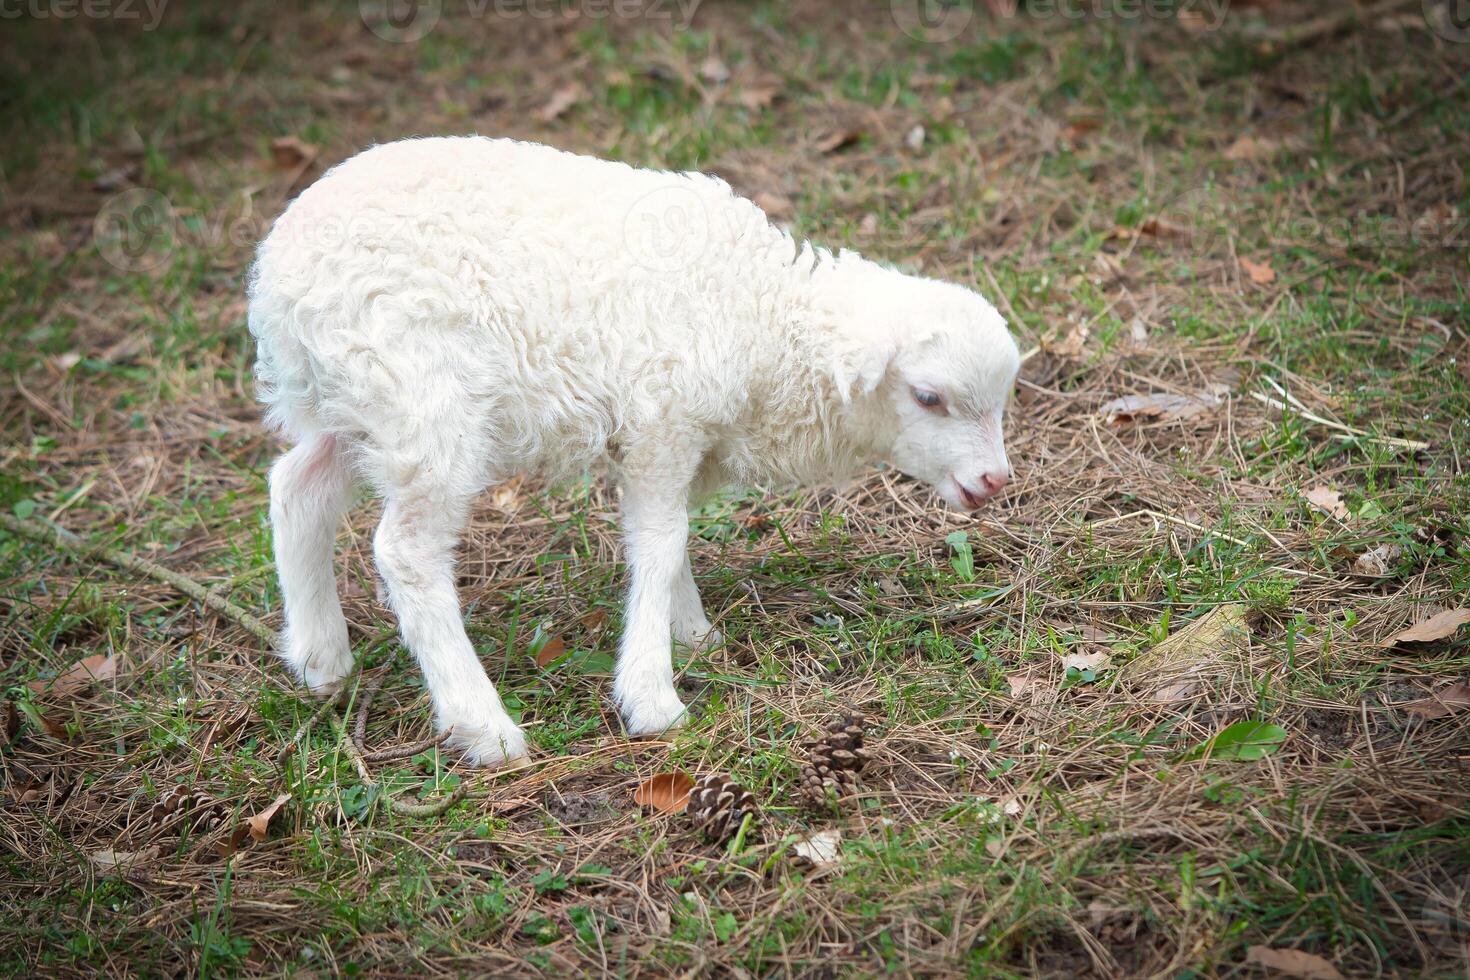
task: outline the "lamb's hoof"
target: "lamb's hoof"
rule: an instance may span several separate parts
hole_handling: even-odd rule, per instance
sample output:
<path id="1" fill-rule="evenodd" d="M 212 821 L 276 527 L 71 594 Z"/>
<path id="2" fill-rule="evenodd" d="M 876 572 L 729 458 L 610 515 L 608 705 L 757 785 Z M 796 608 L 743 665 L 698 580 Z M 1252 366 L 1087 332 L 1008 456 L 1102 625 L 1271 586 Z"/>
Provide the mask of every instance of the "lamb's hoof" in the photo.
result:
<path id="1" fill-rule="evenodd" d="M 638 691 L 624 691 L 617 699 L 628 735 L 636 737 L 658 735 L 683 726 L 688 720 L 687 708 L 672 689 L 656 688 Z"/>
<path id="2" fill-rule="evenodd" d="M 326 697 L 340 693 L 346 680 L 353 670 L 353 661 L 350 651 L 346 649 L 344 644 L 342 649 L 326 653 L 318 652 L 298 658 L 287 655 L 285 659 L 290 663 L 300 665 L 297 672 L 302 682 L 314 695 Z"/>
<path id="3" fill-rule="evenodd" d="M 507 715 L 497 719 L 477 722 L 464 721 L 458 724 L 440 722 L 440 731 L 449 729 L 451 733 L 446 743 L 449 747 L 460 751 L 465 761 L 471 765 L 481 767 L 498 767 L 524 761 L 528 758 L 528 750 L 524 734 Z"/>
<path id="4" fill-rule="evenodd" d="M 676 625 L 673 632 L 673 637 L 676 642 L 688 648 L 695 650 L 708 650 L 719 646 L 723 641 L 722 633 L 705 621 L 696 624 Z"/>

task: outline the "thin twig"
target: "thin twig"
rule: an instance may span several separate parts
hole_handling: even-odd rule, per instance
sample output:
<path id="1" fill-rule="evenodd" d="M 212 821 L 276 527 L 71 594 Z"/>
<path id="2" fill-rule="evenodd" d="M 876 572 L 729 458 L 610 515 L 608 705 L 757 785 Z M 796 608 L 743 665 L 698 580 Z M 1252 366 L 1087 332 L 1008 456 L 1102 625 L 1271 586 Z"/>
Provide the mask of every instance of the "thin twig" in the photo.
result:
<path id="1" fill-rule="evenodd" d="M 275 644 L 275 633 L 255 616 L 217 592 L 181 574 L 127 552 L 89 543 L 77 535 L 59 526 L 23 520 L 0 512 L 0 525 L 20 536 L 64 551 L 79 557 L 99 559 L 123 570 L 133 572 L 170 586 L 225 616 L 270 647 Z M 276 763 L 279 769 L 323 715 L 330 717 L 368 789 L 379 786 L 367 769 L 363 754 L 348 736 L 343 722 L 336 710 L 339 696 L 324 699 L 313 714 L 277 754 Z M 409 804 L 387 796 L 390 807 L 400 814 L 417 817 L 437 817 L 463 799 L 468 790 L 468 781 L 462 781 L 454 791 L 432 804 Z M 377 685 L 373 682 L 365 693 L 365 701 L 359 709 L 360 724 L 365 728 L 365 709 Z M 442 742 L 447 734 L 429 744 Z M 425 748 L 414 745 L 415 753 Z"/>
<path id="2" fill-rule="evenodd" d="M 1336 438 L 1347 440 L 1363 440 L 1412 451 L 1424 451 L 1430 449 L 1430 443 L 1387 436 L 1376 436 L 1369 433 L 1320 416 L 1295 405 L 1273 399 L 1262 392 L 1251 391 L 1250 396 L 1268 406 L 1284 413 L 1294 408 L 1298 415 L 1312 422 L 1335 430 L 1340 433 Z"/>
<path id="3" fill-rule="evenodd" d="M 55 525 L 23 520 L 0 512 L 0 525 L 20 536 L 51 547 L 58 547 L 77 556 L 99 559 L 124 570 L 137 573 L 169 586 L 224 615 L 259 639 L 268 647 L 274 647 L 276 633 L 254 616 L 219 593 L 181 574 L 133 554 L 90 543 L 70 531 Z"/>
<path id="4" fill-rule="evenodd" d="M 469 780 L 464 778 L 452 792 L 431 804 L 415 804 L 403 802 L 381 790 L 381 786 L 368 769 L 364 755 L 359 752 L 340 715 L 333 711 L 329 715 L 332 724 L 338 733 L 340 741 L 359 772 L 359 777 L 369 791 L 378 789 L 392 810 L 397 813 L 412 817 L 434 817 L 442 814 L 465 798 L 469 788 Z"/>

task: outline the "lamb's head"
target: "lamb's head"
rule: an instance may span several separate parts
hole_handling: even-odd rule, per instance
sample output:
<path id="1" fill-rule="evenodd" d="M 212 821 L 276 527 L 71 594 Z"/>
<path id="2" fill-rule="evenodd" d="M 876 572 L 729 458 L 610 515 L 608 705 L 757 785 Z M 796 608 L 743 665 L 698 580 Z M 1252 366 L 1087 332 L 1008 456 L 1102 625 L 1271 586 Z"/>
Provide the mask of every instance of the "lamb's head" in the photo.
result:
<path id="1" fill-rule="evenodd" d="M 855 394 L 874 398 L 886 421 L 880 452 L 899 470 L 931 484 L 951 506 L 971 511 L 1005 487 L 1011 473 L 1003 439 L 1003 415 L 1021 360 L 1002 316 L 981 295 L 957 285 L 909 276 L 866 263 L 871 274 L 849 277 L 845 303 L 848 322 L 845 332 L 857 345 L 848 361 L 847 378 Z"/>

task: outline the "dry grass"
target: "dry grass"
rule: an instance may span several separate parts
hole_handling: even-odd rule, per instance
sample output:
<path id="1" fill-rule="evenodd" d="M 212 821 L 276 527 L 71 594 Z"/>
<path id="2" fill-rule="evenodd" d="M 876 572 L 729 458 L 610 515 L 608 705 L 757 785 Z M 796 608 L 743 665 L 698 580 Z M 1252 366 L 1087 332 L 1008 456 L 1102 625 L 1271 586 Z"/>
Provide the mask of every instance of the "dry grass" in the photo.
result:
<path id="1" fill-rule="evenodd" d="M 362 687 L 338 730 L 241 628 L 161 586 L 6 535 L 0 646 L 15 730 L 5 749 L 0 951 L 13 973 L 126 975 L 290 972 L 1164 976 L 1244 974 L 1250 945 L 1308 950 L 1350 975 L 1451 976 L 1467 972 L 1470 712 L 1423 720 L 1405 706 L 1470 673 L 1465 640 L 1387 649 L 1386 636 L 1465 595 L 1467 380 L 1463 134 L 1470 52 L 1400 12 L 1294 47 L 1265 52 L 1250 32 L 1306 21 L 1304 5 L 1249 5 L 1208 35 L 1162 19 L 1123 24 L 978 14 L 970 32 L 938 45 L 897 32 L 887 7 L 706 5 L 687 31 L 666 20 L 447 16 L 416 45 L 379 41 L 349 8 L 169 10 L 157 33 L 112 23 L 22 21 L 25 43 L 0 57 L 8 88 L 0 282 L 7 338 L 2 501 L 30 521 L 49 519 L 192 576 L 275 622 L 262 474 L 276 450 L 255 422 L 240 281 L 253 241 L 297 187 L 362 144 L 412 133 L 482 130 L 663 165 L 710 168 L 790 214 L 797 231 L 976 285 L 998 300 L 1030 349 L 1009 435 L 1019 479 L 977 520 L 940 511 L 928 492 L 887 471 L 793 496 L 731 496 L 696 520 L 695 572 L 729 642 L 680 664 L 695 723 L 667 740 L 629 742 L 605 700 L 621 584 L 611 495 L 598 478 L 556 489 L 527 481 L 485 498 L 462 554 L 460 583 L 473 639 L 539 748 L 529 766 L 478 774 L 433 751 L 366 764 L 373 783 L 404 802 L 466 796 L 435 817 L 398 814 L 364 780 L 348 748 Z M 365 501 L 343 535 L 342 592 L 373 695 L 363 742 L 370 752 L 430 737 L 426 695 L 390 630 L 365 547 L 376 507 Z M 669 768 L 734 774 L 762 801 L 763 820 L 737 851 L 706 842 L 679 820 L 636 813 L 632 788 Z M 796 791 L 800 738 L 850 709 L 874 719 L 862 793 L 827 812 L 804 807 Z M 165 262 L 111 265 L 92 240 L 93 219 L 123 185 L 156 188 L 179 216 Z M 1249 633 L 1209 646 L 1193 697 L 1169 702 L 1131 661 L 1211 610 L 1240 607 Z M 1257 762 L 1190 758 L 1203 741 L 1243 718 L 1280 725 L 1287 740 Z M 1230 395 L 1194 417 L 1110 420 L 1099 410 L 1120 395 L 1208 392 Z M 149 810 L 176 784 L 221 801 L 218 829 L 158 823 Z M 96 652 L 115 657 L 117 678 L 62 696 L 27 687 Z M 805 871 L 790 859 L 795 840 L 836 827 L 845 841 L 837 867 Z M 284 792 L 292 794 L 265 838 L 221 857 L 217 842 Z M 323 148 L 309 167 L 277 167 L 267 147 L 286 134 Z M 1344 492 L 1348 518 L 1322 515 L 1301 494 L 1321 484 Z M 1065 671 L 1062 656 L 1107 651 L 1117 666 L 1094 677 Z M 545 636 L 565 640 L 570 657 L 543 669 L 530 656 Z M 1362 574 L 1357 557 L 1380 544 L 1399 549 L 1381 575 Z M 536 113 L 572 82 L 585 94 L 555 119 Z M 973 556 L 967 569 L 945 537 L 963 529 Z M 1271 265 L 1275 281 L 1254 283 L 1240 257 Z M 123 869 L 98 864 L 103 851 L 141 855 Z M 1347 439 L 1309 414 L 1369 434 Z"/>

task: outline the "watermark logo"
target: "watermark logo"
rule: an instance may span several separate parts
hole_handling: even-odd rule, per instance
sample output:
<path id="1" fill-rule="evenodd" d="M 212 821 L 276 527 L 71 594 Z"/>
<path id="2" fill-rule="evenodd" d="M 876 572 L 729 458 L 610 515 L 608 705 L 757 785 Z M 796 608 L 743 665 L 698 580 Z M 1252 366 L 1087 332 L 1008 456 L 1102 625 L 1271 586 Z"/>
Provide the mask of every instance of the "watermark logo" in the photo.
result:
<path id="1" fill-rule="evenodd" d="M 895 23 L 905 34 L 917 40 L 929 43 L 942 43 L 955 39 L 968 28 L 974 16 L 974 0 L 891 0 L 890 5 L 891 16 Z"/>
<path id="2" fill-rule="evenodd" d="M 147 32 L 156 29 L 165 13 L 168 0 L 0 0 L 0 20 L 14 20 L 24 18 L 40 20 L 69 20 L 79 17 L 91 20 L 144 21 L 142 29 Z"/>
<path id="3" fill-rule="evenodd" d="M 623 221 L 623 235 L 626 248 L 637 264 L 652 271 L 671 272 L 691 266 L 699 260 L 708 244 L 710 233 L 710 218 L 701 198 L 691 187 L 676 183 L 659 188 L 646 194 L 633 204 Z"/>
<path id="4" fill-rule="evenodd" d="M 159 267 L 170 259 L 176 244 L 174 209 L 168 199 L 158 191 L 142 188 L 133 188 L 114 196 L 104 203 L 93 221 L 94 241 L 100 255 L 113 266 L 125 272 L 145 272 Z"/>
<path id="5" fill-rule="evenodd" d="M 359 13 L 362 21 L 374 35 L 391 43 L 411 43 L 419 41 L 430 33 L 438 23 L 442 14 L 442 0 L 359 0 Z"/>
<path id="6" fill-rule="evenodd" d="M 1426 939 L 1439 950 L 1461 958 L 1466 968 L 1466 975 L 1470 977 L 1470 872 L 1456 877 L 1446 875 L 1433 881 L 1421 912 L 1421 920 L 1424 924 Z"/>
<path id="7" fill-rule="evenodd" d="M 1432 31 L 1442 38 L 1453 43 L 1470 43 L 1470 0 L 1423 0 L 1423 12 L 1426 23 Z"/>

